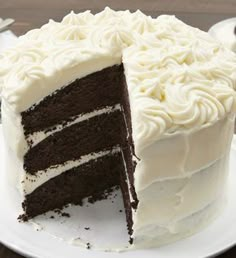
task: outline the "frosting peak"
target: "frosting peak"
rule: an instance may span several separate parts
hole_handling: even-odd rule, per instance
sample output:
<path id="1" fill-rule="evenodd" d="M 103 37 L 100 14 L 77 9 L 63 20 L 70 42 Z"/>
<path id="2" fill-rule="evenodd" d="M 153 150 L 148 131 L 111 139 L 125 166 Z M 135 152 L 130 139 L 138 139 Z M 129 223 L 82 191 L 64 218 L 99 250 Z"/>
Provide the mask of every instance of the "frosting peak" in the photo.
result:
<path id="1" fill-rule="evenodd" d="M 108 51 L 114 53 L 114 55 L 118 55 L 121 56 L 121 51 L 125 48 L 129 46 L 133 43 L 133 38 L 131 34 L 130 35 L 130 31 L 123 28 L 121 28 L 116 25 L 112 26 L 107 26 L 91 34 L 91 41 L 93 45 L 95 48 L 97 47 L 103 50 Z"/>
<path id="2" fill-rule="evenodd" d="M 90 21 L 92 21 L 94 15 L 89 11 L 86 11 L 79 14 L 75 14 L 74 11 L 71 11 L 69 14 L 64 17 L 61 23 L 65 25 L 88 25 Z"/>

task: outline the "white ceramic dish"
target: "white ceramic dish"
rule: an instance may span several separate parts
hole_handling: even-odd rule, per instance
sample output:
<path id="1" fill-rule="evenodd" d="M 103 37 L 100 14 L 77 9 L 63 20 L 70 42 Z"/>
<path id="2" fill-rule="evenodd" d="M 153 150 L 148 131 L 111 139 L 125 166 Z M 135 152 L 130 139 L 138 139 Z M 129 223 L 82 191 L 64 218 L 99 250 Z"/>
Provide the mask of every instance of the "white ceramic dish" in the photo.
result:
<path id="1" fill-rule="evenodd" d="M 210 34 L 214 36 L 216 31 L 225 25 L 233 23 L 232 24 L 234 25 L 236 21 L 236 17 L 234 17 L 232 18 L 226 19 L 219 22 L 210 27 L 210 29 L 208 31 Z"/>
<path id="2" fill-rule="evenodd" d="M 106 200 L 97 202 L 93 205 L 89 204 L 83 207 L 75 206 L 68 207 L 65 211 L 70 213 L 70 218 L 62 217 L 51 212 L 44 216 L 40 216 L 32 223 L 19 223 L 16 219 L 20 212 L 19 197 L 18 192 L 6 180 L 5 173 L 10 164 L 4 164 L 4 153 L 2 132 L 0 127 L 0 202 L 1 206 L 0 219 L 0 242 L 12 249 L 28 257 L 53 258 L 63 258 L 67 257 L 72 258 L 84 257 L 89 258 L 107 257 L 132 258 L 152 258 L 156 257 L 163 258 L 196 258 L 213 256 L 231 247 L 236 244 L 236 189 L 235 185 L 236 179 L 236 138 L 233 142 L 231 151 L 230 172 L 228 192 L 229 198 L 225 209 L 222 215 L 203 231 L 191 237 L 157 249 L 139 250 L 118 253 L 116 252 L 105 252 L 97 250 L 96 246 L 103 246 L 104 250 L 109 246 L 117 247 L 121 246 L 128 241 L 125 222 L 124 212 L 119 212 L 123 207 L 121 198 L 118 191 Z M 89 241 L 93 249 L 88 250 L 82 247 L 83 243 L 86 246 Z M 69 244 L 70 240 L 80 237 L 80 240 L 75 241 L 78 245 Z M 54 215 L 54 219 L 49 218 Z M 89 230 L 84 229 L 89 226 Z"/>
<path id="3" fill-rule="evenodd" d="M 235 31 L 236 21 L 236 17 L 233 17 L 219 22 L 213 25 L 208 31 L 209 34 L 219 41 L 226 47 L 235 52 L 236 52 L 236 38 Z"/>

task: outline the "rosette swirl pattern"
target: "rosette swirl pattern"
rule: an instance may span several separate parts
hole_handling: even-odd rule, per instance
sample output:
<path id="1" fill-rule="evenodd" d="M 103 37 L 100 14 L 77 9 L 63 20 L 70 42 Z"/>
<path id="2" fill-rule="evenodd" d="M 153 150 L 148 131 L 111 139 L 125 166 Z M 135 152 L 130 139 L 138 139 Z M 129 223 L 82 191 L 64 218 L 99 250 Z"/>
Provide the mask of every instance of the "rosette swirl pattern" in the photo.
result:
<path id="1" fill-rule="evenodd" d="M 18 51 L 14 48 L 7 50 L 6 51 L 4 54 L 5 58 L 6 58 L 13 64 L 18 62 L 27 63 L 41 63 L 47 56 L 43 50 L 42 47 L 41 43 L 35 44 L 30 41 L 25 45 L 18 45 L 17 48 Z"/>
<path id="2" fill-rule="evenodd" d="M 30 86 L 28 85 L 33 85 L 36 87 L 46 87 L 45 82 L 46 73 L 42 66 L 36 64 L 34 65 L 31 63 L 27 63 L 29 64 L 19 65 L 15 66 L 14 68 L 10 70 L 10 71 L 4 79 L 4 85 L 7 85 L 7 90 L 6 92 L 3 86 L 4 95 L 3 93 L 3 98 L 14 107 L 18 104 L 24 102 L 24 98 L 21 98 L 22 92 L 26 90 L 24 89 Z M 36 93 L 38 89 L 34 89 Z M 30 94 L 30 91 L 28 91 L 27 94 Z"/>
<path id="3" fill-rule="evenodd" d="M 84 25 L 88 26 L 93 20 L 94 19 L 94 15 L 89 11 L 86 11 L 79 14 L 75 14 L 72 10 L 70 13 L 71 14 L 66 15 L 63 19 L 61 23 L 64 25 Z"/>
<path id="4" fill-rule="evenodd" d="M 132 111 L 133 116 L 132 118 L 134 123 L 136 124 L 136 127 L 133 127 L 133 136 L 136 143 L 136 149 L 139 150 L 146 147 L 148 145 L 159 138 L 159 136 L 163 134 L 168 128 L 170 128 L 173 122 L 172 119 L 165 110 L 163 106 L 158 101 L 150 99 L 149 97 L 138 97 L 132 105 L 134 105 L 137 107 Z"/>
<path id="5" fill-rule="evenodd" d="M 168 111 L 169 116 L 172 118 L 174 124 L 187 128 L 198 127 L 204 124 L 210 123 L 215 121 L 219 118 L 225 117 L 225 110 L 223 104 L 217 99 L 214 90 L 210 87 L 205 86 L 189 82 L 188 84 L 184 85 L 180 84 L 172 85 L 168 84 L 165 89 L 166 97 L 165 106 Z"/>
<path id="6" fill-rule="evenodd" d="M 133 39 L 132 34 L 130 34 L 129 30 L 125 29 L 125 28 L 114 25 L 115 26 L 106 26 L 102 28 L 92 32 L 90 37 L 91 43 L 92 46 L 101 50 L 107 51 L 112 53 L 115 55 L 121 55 L 121 50 L 129 46 L 133 43 Z"/>

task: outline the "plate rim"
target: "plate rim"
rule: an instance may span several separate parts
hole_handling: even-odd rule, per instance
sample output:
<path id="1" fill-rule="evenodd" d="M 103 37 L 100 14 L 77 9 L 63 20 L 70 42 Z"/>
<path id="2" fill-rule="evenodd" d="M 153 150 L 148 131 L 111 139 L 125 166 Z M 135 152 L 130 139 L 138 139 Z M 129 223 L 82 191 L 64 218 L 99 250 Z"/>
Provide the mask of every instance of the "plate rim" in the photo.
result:
<path id="1" fill-rule="evenodd" d="M 236 17 L 230 17 L 232 18 L 228 18 L 220 21 L 214 24 L 209 28 L 208 33 L 211 35 L 215 35 L 215 31 L 214 30 L 221 25 L 222 25 L 228 22 L 232 21 L 236 21 Z"/>

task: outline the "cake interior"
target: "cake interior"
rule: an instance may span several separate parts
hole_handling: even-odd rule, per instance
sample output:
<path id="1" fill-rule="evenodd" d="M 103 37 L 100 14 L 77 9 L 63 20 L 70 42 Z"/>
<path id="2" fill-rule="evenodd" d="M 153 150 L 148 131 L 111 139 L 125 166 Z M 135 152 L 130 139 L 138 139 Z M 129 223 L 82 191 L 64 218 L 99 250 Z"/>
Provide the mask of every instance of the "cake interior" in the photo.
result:
<path id="1" fill-rule="evenodd" d="M 115 65 L 76 80 L 58 90 L 22 113 L 22 122 L 26 139 L 30 147 L 24 158 L 24 168 L 27 174 L 33 176 L 37 179 L 38 173 L 46 173 L 52 168 L 64 169 L 63 173 L 47 181 L 30 193 L 26 193 L 23 205 L 26 219 L 32 218 L 38 215 L 57 208 L 61 208 L 67 204 L 82 204 L 82 200 L 86 197 L 95 200 L 102 198 L 104 192 L 108 191 L 115 186 L 120 186 L 123 196 L 129 234 L 132 234 L 132 210 L 137 208 L 138 201 L 135 193 L 133 176 L 136 163 L 133 159 L 134 153 L 134 147 L 132 137 L 131 118 L 128 93 L 123 65 Z M 43 132 L 49 135 L 37 143 L 32 136 L 39 132 Z M 84 156 L 88 159 L 67 170 L 65 164 L 83 159 Z"/>

